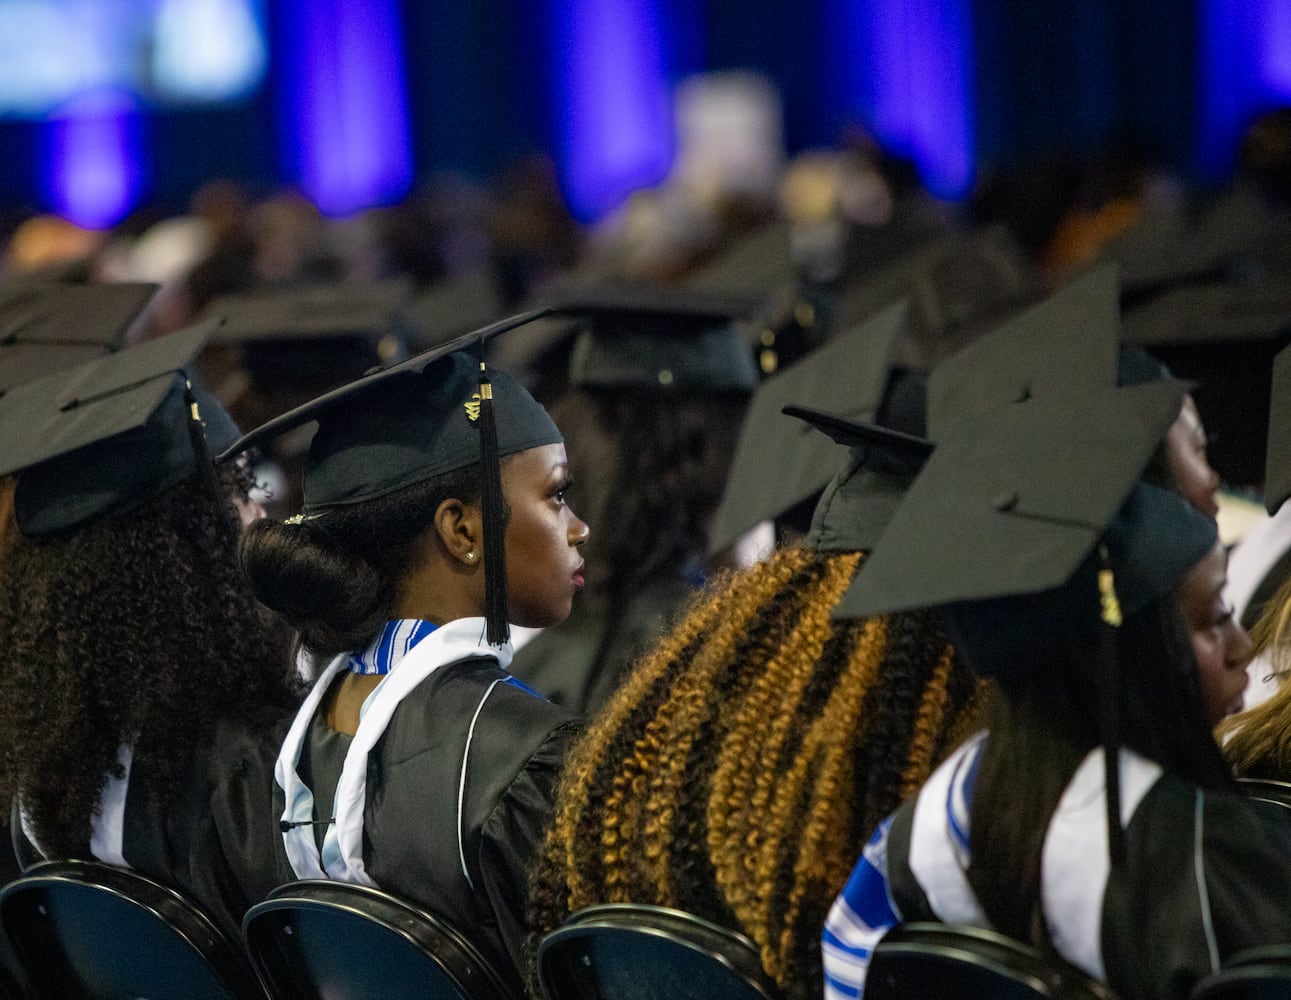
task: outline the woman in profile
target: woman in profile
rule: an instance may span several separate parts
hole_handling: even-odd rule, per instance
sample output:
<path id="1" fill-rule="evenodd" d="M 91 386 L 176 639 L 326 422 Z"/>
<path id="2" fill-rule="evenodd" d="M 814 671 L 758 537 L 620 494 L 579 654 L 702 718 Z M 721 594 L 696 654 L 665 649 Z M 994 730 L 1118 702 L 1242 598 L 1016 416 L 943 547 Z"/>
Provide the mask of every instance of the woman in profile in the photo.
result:
<path id="1" fill-rule="evenodd" d="M 510 676 L 509 623 L 542 628 L 564 620 L 583 581 L 581 547 L 590 532 L 565 501 L 571 475 L 560 431 L 523 387 L 498 370 L 481 384 L 479 359 L 448 346 L 354 382 L 267 424 L 248 438 L 261 439 L 317 419 L 305 472 L 303 512 L 283 522 L 259 521 L 243 538 L 241 558 L 258 597 L 297 631 L 303 648 L 323 667 L 279 752 L 276 770 L 283 848 L 297 878 L 327 878 L 379 887 L 415 902 L 454 924 L 507 974 L 522 945 L 527 867 L 549 819 L 553 786 L 575 726 L 574 718 Z"/>

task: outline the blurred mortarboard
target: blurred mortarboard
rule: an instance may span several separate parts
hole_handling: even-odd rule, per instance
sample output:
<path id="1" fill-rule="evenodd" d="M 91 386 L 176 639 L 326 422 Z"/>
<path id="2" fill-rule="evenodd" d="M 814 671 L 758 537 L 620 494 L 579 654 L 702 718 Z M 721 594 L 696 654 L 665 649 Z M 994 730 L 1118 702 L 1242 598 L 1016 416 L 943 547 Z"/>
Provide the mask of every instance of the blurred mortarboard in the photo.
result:
<path id="1" fill-rule="evenodd" d="M 409 299 L 403 309 L 410 345 L 419 352 L 430 349 L 499 319 L 507 311 L 495 277 L 488 269 L 477 272 L 454 278 L 426 289 Z"/>
<path id="2" fill-rule="evenodd" d="M 786 222 L 776 221 L 736 241 L 687 277 L 683 285 L 686 291 L 709 295 L 753 299 L 763 303 L 779 294 L 787 287 L 797 285 L 798 275 L 791 256 L 790 230 Z"/>
<path id="3" fill-rule="evenodd" d="M 489 339 L 542 317 L 540 311 L 509 318 L 339 387 L 256 428 L 218 456 L 223 460 L 312 421 L 318 425 L 309 447 L 305 470 L 303 521 L 325 516 L 331 508 L 373 500 L 425 480 L 477 464 L 482 466 L 486 589 L 489 593 L 489 642 L 502 643 L 506 636 L 503 524 L 500 476 L 496 458 L 564 440 L 550 417 L 522 386 L 503 371 L 491 368 L 486 381 L 478 353 Z"/>
<path id="4" fill-rule="evenodd" d="M 1147 348 L 1177 376 L 1197 384 L 1193 396 L 1211 442 L 1208 452 L 1210 462 L 1226 482 L 1248 486 L 1260 482 L 1271 401 L 1269 373 L 1276 355 L 1291 339 L 1291 282 L 1253 284 L 1206 284 L 1178 287 L 1129 312 L 1122 323 L 1126 341 Z"/>
<path id="5" fill-rule="evenodd" d="M 642 390 L 658 392 L 751 392 L 759 381 L 748 341 L 738 328 L 738 321 L 755 307 L 749 300 L 640 285 L 602 283 L 591 287 L 550 290 L 543 302 L 553 313 L 545 335 L 554 340 L 569 337 L 569 383 L 578 388 L 604 390 Z"/>
<path id="6" fill-rule="evenodd" d="M 928 436 L 939 442 L 951 424 L 967 416 L 1031 398 L 1084 396 L 1115 385 L 1119 342 L 1119 299 L 1115 268 L 1108 266 L 1095 267 L 1046 299 L 977 340 L 935 368 L 929 378 Z"/>
<path id="7" fill-rule="evenodd" d="M 785 417 L 781 411 L 786 405 L 807 404 L 856 421 L 873 421 L 882 403 L 897 343 L 904 329 L 907 305 L 899 302 L 843 335 L 835 338 L 764 381 L 751 397 L 709 540 L 710 553 L 723 550 L 758 522 L 779 516 L 823 489 L 840 468 L 839 448 L 804 424 Z"/>
<path id="8" fill-rule="evenodd" d="M 1291 348 L 1284 348 L 1276 357 L 1273 368 L 1270 411 L 1266 450 L 1265 504 L 1269 512 L 1274 514 L 1291 494 Z"/>
<path id="9" fill-rule="evenodd" d="M 970 601 L 1031 595 L 1062 587 L 1103 536 L 1179 411 L 1183 387 L 1171 381 L 1090 393 L 1084 400 L 1042 398 L 969 416 L 950 425 L 835 614 L 848 618 Z M 1111 553 L 1124 612 L 1133 612 L 1168 589 L 1201 555 L 1190 538 L 1176 550 L 1166 544 L 1149 559 L 1121 560 Z M 1162 506 L 1154 490 L 1144 512 Z"/>
<path id="10" fill-rule="evenodd" d="M 1140 221 L 1106 245 L 1101 259 L 1118 264 L 1125 303 L 1132 306 L 1164 291 L 1190 284 L 1230 280 L 1249 280 L 1264 277 L 1268 258 L 1291 240 L 1291 226 L 1285 213 L 1276 213 L 1253 189 L 1238 185 L 1195 213 L 1182 208 L 1145 213 Z"/>
<path id="11" fill-rule="evenodd" d="M 209 472 L 209 452 L 228 447 L 237 437 L 237 430 L 216 402 L 204 393 L 192 389 L 184 372 L 217 325 L 209 322 L 117 352 L 16 387 L 0 397 L 0 475 L 16 474 L 14 505 L 20 531 L 33 538 L 72 528 L 99 516 L 133 506 L 194 475 Z M 194 423 L 195 412 L 203 431 Z"/>
<path id="12" fill-rule="evenodd" d="M 329 344 L 358 355 L 352 366 L 360 372 L 378 363 L 389 364 L 402 358 L 406 354 L 401 309 L 407 297 L 407 284 L 398 281 L 375 284 L 339 284 L 292 288 L 228 296 L 216 299 L 205 310 L 206 315 L 226 320 L 215 340 L 260 350 L 291 350 L 291 355 L 273 354 L 285 376 L 299 375 L 302 365 L 312 370 L 325 361 L 321 354 Z M 346 370 L 342 377 L 351 377 L 355 372 Z"/>
<path id="13" fill-rule="evenodd" d="M 151 284 L 70 285 L 23 281 L 0 286 L 0 393 L 19 384 L 80 364 L 120 348 L 159 288 Z"/>
<path id="14" fill-rule="evenodd" d="M 783 412 L 788 416 L 800 419 L 828 436 L 835 444 L 849 448 L 848 462 L 827 485 L 815 509 L 807 541 L 810 547 L 819 552 L 870 551 L 878 541 L 916 476 L 933 450 L 933 443 L 926 439 L 877 425 L 864 423 L 805 407 L 786 406 Z"/>
<path id="15" fill-rule="evenodd" d="M 910 299 L 909 329 L 899 362 L 918 367 L 932 367 L 978 334 L 1036 300 L 1038 287 L 1022 253 L 1006 228 L 997 226 L 973 233 L 928 234 L 887 259 L 846 275 L 834 313 L 833 326 L 846 329 L 902 297 Z"/>

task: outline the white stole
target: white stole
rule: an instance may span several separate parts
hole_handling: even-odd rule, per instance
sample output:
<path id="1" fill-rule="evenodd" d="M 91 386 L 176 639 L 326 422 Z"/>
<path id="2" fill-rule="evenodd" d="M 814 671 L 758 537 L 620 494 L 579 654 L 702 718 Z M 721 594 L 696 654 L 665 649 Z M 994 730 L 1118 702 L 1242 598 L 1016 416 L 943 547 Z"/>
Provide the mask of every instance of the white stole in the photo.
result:
<path id="1" fill-rule="evenodd" d="M 333 823 L 328 827 L 320 853 L 313 832 L 314 795 L 298 776 L 297 766 L 310 726 L 333 679 L 347 666 L 350 654 L 341 654 L 322 672 L 294 720 L 275 764 L 275 779 L 285 796 L 284 823 L 283 840 L 288 859 L 298 878 L 324 878 L 376 886 L 363 867 L 362 842 L 368 756 L 402 699 L 438 668 L 473 657 L 491 657 L 505 670 L 511 661 L 512 649 L 509 643 L 497 648 L 484 642 L 486 627 L 484 618 L 464 618 L 440 626 L 405 655 L 368 696 L 360 711 L 360 722 L 346 757 L 334 799 Z M 462 787 L 465 779 L 464 759 Z"/>

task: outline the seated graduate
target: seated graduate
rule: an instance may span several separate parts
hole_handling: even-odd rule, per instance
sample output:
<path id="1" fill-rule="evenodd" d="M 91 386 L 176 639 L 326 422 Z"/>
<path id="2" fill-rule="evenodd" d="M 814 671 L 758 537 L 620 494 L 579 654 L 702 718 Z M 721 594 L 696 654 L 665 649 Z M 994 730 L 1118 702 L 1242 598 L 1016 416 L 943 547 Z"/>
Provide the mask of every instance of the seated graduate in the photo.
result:
<path id="1" fill-rule="evenodd" d="M 207 451 L 231 445 L 239 433 L 212 398 L 190 387 L 184 372 L 210 332 L 209 323 L 9 389 L 0 400 L 0 474 L 14 474 L 0 573 L 0 663 L 0 790 L 15 798 L 31 859 L 91 858 L 133 868 L 188 892 L 235 936 L 246 908 L 283 880 L 279 848 L 264 818 L 273 804 L 269 784 L 277 743 L 272 727 L 289 715 L 299 698 L 284 662 L 290 636 L 258 606 L 237 565 L 238 506 L 247 504 L 248 477 L 237 463 L 217 474 Z"/>
<path id="2" fill-rule="evenodd" d="M 583 581 L 582 547 L 590 532 L 565 501 L 571 477 L 560 432 L 545 411 L 509 375 L 493 369 L 484 382 L 480 360 L 463 349 L 517 323 L 507 321 L 341 387 L 260 427 L 235 448 L 317 421 L 306 464 L 303 512 L 283 522 L 261 521 L 246 532 L 240 554 L 258 597 L 298 631 L 303 648 L 324 666 L 281 748 L 276 771 L 283 846 L 295 875 L 373 885 L 416 902 L 453 923 L 506 972 L 521 952 L 528 863 L 545 831 L 557 775 L 576 720 L 509 675 L 509 622 L 543 628 L 564 620 Z"/>
<path id="3" fill-rule="evenodd" d="M 1291 841 L 1239 793 L 1213 739 L 1198 691 L 1197 667 L 1174 589 L 1185 574 L 1214 550 L 1215 523 L 1171 493 L 1136 481 L 1180 409 L 1181 387 L 1162 383 L 1120 389 L 1094 388 L 1063 398 L 1035 398 L 965 418 L 945 435 L 840 607 L 841 615 L 867 616 L 894 609 L 942 606 L 964 657 L 999 687 L 988 729 L 947 759 L 921 791 L 876 830 L 827 921 L 823 944 L 827 998 L 860 996 L 872 950 L 886 931 L 900 921 L 931 920 L 990 927 L 1055 955 L 1110 985 L 1126 1000 L 1184 1000 L 1196 982 L 1244 947 L 1291 941 Z"/>
<path id="4" fill-rule="evenodd" d="M 556 345 L 535 363 L 550 376 L 556 368 L 569 384 L 563 391 L 536 389 L 541 397 L 555 396 L 550 409 L 568 437 L 571 457 L 582 473 L 573 495 L 577 506 L 599 527 L 587 550 L 587 588 L 566 624 L 534 638 L 516 652 L 514 673 L 560 705 L 590 717 L 607 701 L 633 661 L 659 638 L 704 580 L 708 530 L 721 493 L 748 397 L 758 381 L 751 346 L 733 324 L 731 300 L 680 292 L 613 286 L 549 298 L 561 315 L 548 322 L 561 331 Z"/>
<path id="5" fill-rule="evenodd" d="M 836 440 L 834 444 L 779 412 L 783 396 L 840 375 L 840 360 L 826 346 L 786 371 L 808 376 L 760 389 L 745 427 L 760 435 L 760 466 L 783 469 L 782 476 L 744 479 L 721 521 L 738 530 L 825 486 L 806 540 L 787 545 L 751 567 L 719 576 L 693 601 L 674 628 L 641 660 L 572 752 L 558 795 L 557 815 L 532 882 L 535 941 L 588 904 L 628 901 L 676 907 L 747 935 L 756 945 L 766 972 L 791 999 L 821 995 L 819 941 L 825 915 L 854 862 L 856 845 L 979 724 L 979 683 L 956 655 L 938 621 L 922 611 L 841 623 L 830 616 L 930 448 L 928 441 L 898 433 L 872 433 L 848 420 L 799 411 Z M 877 359 L 842 358 L 841 374 L 855 401 L 884 399 L 888 353 L 880 346 Z M 923 398 L 916 389 L 917 406 L 883 406 L 878 418 L 922 427 Z M 890 341 L 901 316 L 892 314 L 861 330 L 863 340 Z M 885 402 L 891 404 L 910 393 L 907 381 L 892 381 Z M 839 443 L 850 448 L 841 472 Z"/>

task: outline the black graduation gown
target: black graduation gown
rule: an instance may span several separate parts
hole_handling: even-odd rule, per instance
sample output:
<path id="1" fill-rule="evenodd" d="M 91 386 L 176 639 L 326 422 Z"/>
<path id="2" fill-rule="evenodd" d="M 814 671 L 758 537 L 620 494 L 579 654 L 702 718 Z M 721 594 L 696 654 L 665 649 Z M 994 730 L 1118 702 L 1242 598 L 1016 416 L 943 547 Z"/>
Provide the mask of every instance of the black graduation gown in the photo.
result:
<path id="1" fill-rule="evenodd" d="M 570 617 L 563 623 L 539 634 L 516 652 L 510 666 L 511 672 L 554 702 L 584 717 L 592 718 L 618 687 L 635 661 L 658 641 L 696 592 L 694 587 L 680 578 L 662 577 L 648 581 L 633 592 L 620 608 L 613 608 L 605 595 L 587 594 L 580 596 Z"/>
<path id="2" fill-rule="evenodd" d="M 403 697 L 369 756 L 363 832 L 363 868 L 379 887 L 446 918 L 518 983 L 523 963 L 528 871 L 545 835 L 563 757 L 579 725 L 569 712 L 511 683 L 499 683 L 475 715 L 489 684 L 510 677 L 492 658 L 474 657 L 439 668 Z M 316 716 L 301 761 L 301 778 L 335 783 L 349 741 L 320 739 L 320 716 Z M 315 819 L 330 811 L 333 789 L 315 795 Z M 457 796 L 469 737 L 459 843 Z M 283 794 L 278 790 L 275 816 L 283 814 Z"/>
<path id="3" fill-rule="evenodd" d="M 1109 850 L 1105 838 L 1087 840 L 1062 860 L 1076 878 L 1104 878 L 1101 911 L 1093 912 L 1097 925 L 1085 928 L 1057 926 L 1051 917 L 1049 932 L 1096 940 L 1107 980 L 1122 1000 L 1186 1000 L 1195 984 L 1242 950 L 1262 945 L 1291 943 L 1291 823 L 1265 812 L 1240 795 L 1205 793 L 1173 775 L 1164 774 L 1146 792 L 1125 829 L 1126 862 L 1103 876 L 1091 861 Z M 933 907 L 911 868 L 911 847 L 917 796 L 896 813 L 888 836 L 887 861 L 891 897 L 904 921 L 944 919 Z M 1088 917 L 1072 906 L 1058 920 L 1078 922 Z"/>
<path id="4" fill-rule="evenodd" d="M 147 759 L 132 762 L 122 822 L 121 854 L 130 868 L 182 891 L 213 917 L 235 942 L 241 940 L 241 921 L 246 910 L 293 876 L 283 856 L 273 795 L 273 766 L 291 716 L 266 709 L 255 718 L 219 721 L 206 744 L 194 751 L 187 788 L 177 800 L 165 805 L 143 790 Z M 88 845 L 80 856 L 94 857 Z"/>

